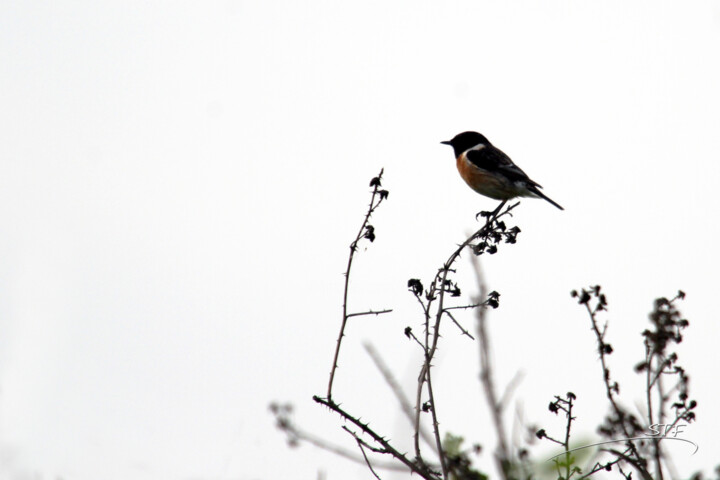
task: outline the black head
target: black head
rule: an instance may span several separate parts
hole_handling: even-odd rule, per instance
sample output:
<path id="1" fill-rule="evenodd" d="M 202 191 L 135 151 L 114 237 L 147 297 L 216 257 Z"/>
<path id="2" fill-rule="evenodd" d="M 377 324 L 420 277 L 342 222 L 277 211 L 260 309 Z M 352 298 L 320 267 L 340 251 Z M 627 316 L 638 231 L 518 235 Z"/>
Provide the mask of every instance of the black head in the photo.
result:
<path id="1" fill-rule="evenodd" d="M 452 146 L 456 157 L 467 150 L 478 145 L 490 145 L 490 142 L 482 134 L 472 131 L 469 131 L 458 134 L 452 140 L 440 142 L 444 144 Z"/>

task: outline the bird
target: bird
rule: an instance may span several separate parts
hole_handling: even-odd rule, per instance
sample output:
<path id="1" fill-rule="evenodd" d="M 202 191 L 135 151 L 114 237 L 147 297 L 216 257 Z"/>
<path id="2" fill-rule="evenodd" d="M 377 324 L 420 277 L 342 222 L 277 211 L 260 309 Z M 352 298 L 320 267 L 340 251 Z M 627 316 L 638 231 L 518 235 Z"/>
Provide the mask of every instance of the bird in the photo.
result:
<path id="1" fill-rule="evenodd" d="M 439 142 L 453 148 L 456 159 L 456 166 L 461 176 L 468 186 L 478 193 L 487 197 L 505 202 L 513 198 L 522 197 L 542 198 L 561 210 L 565 209 L 540 191 L 541 185 L 529 178 L 527 174 L 512 161 L 509 156 L 495 146 L 482 134 L 472 131 L 467 131 L 457 135 L 450 140 Z"/>

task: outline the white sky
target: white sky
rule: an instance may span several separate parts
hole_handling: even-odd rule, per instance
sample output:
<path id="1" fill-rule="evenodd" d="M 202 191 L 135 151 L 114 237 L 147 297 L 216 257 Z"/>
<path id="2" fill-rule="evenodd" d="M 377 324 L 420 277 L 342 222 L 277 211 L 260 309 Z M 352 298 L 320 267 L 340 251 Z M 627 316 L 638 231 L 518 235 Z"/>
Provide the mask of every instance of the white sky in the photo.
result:
<path id="1" fill-rule="evenodd" d="M 651 1 L 443 2 L 0 2 L 0 472 L 1 478 L 126 479 L 313 479 L 321 469 L 328 479 L 369 477 L 367 470 L 308 447 L 288 451 L 266 408 L 271 399 L 295 403 L 298 423 L 318 434 L 354 447 L 336 417 L 312 403 L 311 394 L 324 394 L 341 306 L 342 275 L 348 246 L 365 210 L 368 180 L 384 166 L 390 199 L 375 216 L 378 240 L 356 260 L 352 308 L 395 308 L 388 317 L 355 319 L 350 326 L 335 391 L 338 400 L 408 448 L 407 426 L 360 345 L 371 340 L 410 389 L 418 372 L 418 351 L 401 335 L 405 325 L 420 327 L 417 306 L 405 287 L 408 277 L 428 281 L 455 245 L 475 226 L 474 214 L 495 204 L 471 192 L 457 176 L 450 150 L 438 143 L 465 129 L 482 131 L 567 209 L 562 213 L 543 201 L 524 200 L 515 218 L 522 231 L 517 244 L 484 261 L 488 283 L 503 295 L 490 323 L 500 385 L 522 370 L 526 376 L 516 395 L 528 420 L 551 429 L 563 427 L 545 409 L 552 396 L 572 389 L 578 396 L 577 438 L 589 438 L 606 409 L 588 320 L 567 294 L 571 289 L 601 282 L 609 295 L 613 371 L 629 405 L 642 402 L 641 381 L 630 369 L 642 356 L 640 335 L 655 296 L 689 293 L 681 308 L 691 323 L 679 357 L 692 376 L 691 395 L 699 401 L 698 420 L 684 435 L 701 446 L 694 458 L 681 448 L 675 453 L 681 475 L 716 465 L 718 337 L 717 299 L 720 123 L 720 3 L 711 1 Z M 494 443 L 478 384 L 477 348 L 448 325 L 436 375 L 442 428 L 486 445 L 485 467 Z M 469 265 L 463 262 L 457 275 L 465 296 L 474 292 Z"/>

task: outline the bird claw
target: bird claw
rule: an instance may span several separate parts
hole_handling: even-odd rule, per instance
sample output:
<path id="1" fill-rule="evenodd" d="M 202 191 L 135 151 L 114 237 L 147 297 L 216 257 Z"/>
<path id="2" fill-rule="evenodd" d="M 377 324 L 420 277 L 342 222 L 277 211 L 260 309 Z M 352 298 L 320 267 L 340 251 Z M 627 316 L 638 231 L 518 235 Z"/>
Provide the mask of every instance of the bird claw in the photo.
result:
<path id="1" fill-rule="evenodd" d="M 482 216 L 484 218 L 488 218 L 497 216 L 500 212 L 507 202 L 507 200 L 503 200 L 494 211 L 482 211 L 477 214 L 476 215 L 476 222 L 478 218 L 478 217 Z"/>

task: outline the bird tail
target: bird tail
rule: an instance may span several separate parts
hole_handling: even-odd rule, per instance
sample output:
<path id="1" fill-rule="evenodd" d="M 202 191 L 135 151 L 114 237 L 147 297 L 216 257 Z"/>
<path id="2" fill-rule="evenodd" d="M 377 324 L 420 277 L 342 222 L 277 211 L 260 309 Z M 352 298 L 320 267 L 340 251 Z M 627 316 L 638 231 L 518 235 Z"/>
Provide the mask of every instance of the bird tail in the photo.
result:
<path id="1" fill-rule="evenodd" d="M 564 210 L 564 208 L 544 194 L 537 187 L 533 187 L 529 189 L 532 193 L 543 199 L 547 201 L 556 207 L 561 210 Z"/>

